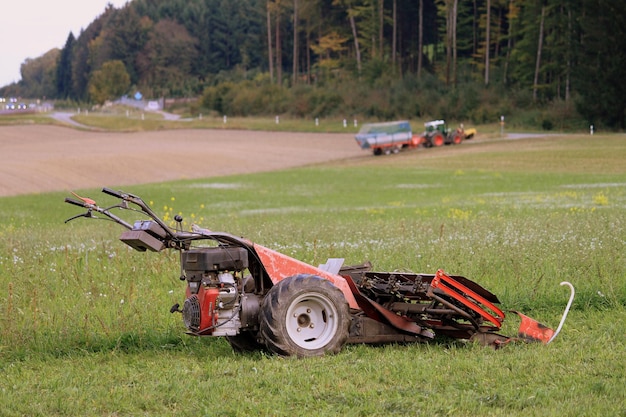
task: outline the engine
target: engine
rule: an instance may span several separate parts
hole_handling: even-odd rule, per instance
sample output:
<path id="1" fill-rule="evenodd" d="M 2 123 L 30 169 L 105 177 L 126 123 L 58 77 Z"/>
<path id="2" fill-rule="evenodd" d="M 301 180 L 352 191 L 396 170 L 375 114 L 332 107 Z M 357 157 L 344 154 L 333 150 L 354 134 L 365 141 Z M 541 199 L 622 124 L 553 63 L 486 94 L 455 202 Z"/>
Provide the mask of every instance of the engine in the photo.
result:
<path id="1" fill-rule="evenodd" d="M 249 328 L 256 325 L 260 303 L 259 298 L 253 294 L 249 284 L 253 284 L 251 277 L 244 277 L 245 271 L 248 267 L 248 251 L 241 247 L 220 246 L 192 249 L 182 253 L 183 278 L 188 282 L 187 295 L 182 311 L 183 320 L 190 333 L 197 335 L 232 336 L 239 334 L 242 328 Z"/>

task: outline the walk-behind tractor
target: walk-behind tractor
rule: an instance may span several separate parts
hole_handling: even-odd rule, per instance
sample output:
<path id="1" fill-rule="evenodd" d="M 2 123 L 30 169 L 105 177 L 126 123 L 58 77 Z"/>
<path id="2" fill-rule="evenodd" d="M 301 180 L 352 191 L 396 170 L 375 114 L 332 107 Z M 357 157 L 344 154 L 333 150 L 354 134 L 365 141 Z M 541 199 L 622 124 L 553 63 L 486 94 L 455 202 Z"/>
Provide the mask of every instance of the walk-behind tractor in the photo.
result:
<path id="1" fill-rule="evenodd" d="M 121 200 L 110 207 L 100 207 L 94 200 L 73 194 L 77 198 L 65 198 L 66 202 L 85 208 L 86 212 L 70 218 L 66 222 L 81 217 L 112 220 L 127 229 L 120 237 L 121 241 L 138 251 L 152 251 L 175 250 L 180 252 L 180 280 L 186 282 L 186 293 L 182 308 L 178 303 L 169 310 L 173 313 L 180 313 L 189 334 L 199 336 L 225 336 L 235 351 L 268 350 L 278 355 L 305 357 L 339 352 L 346 343 L 424 342 L 443 337 L 472 340 L 498 348 L 513 340 L 528 339 L 548 342 L 556 335 L 554 331 L 523 315 L 520 335 L 514 339 L 498 334 L 506 314 L 496 305 L 500 302 L 495 295 L 465 277 L 447 274 L 442 269 L 433 274 L 423 274 L 400 272 L 374 272 L 369 262 L 345 267 L 342 259 L 331 259 L 325 264 L 315 267 L 235 235 L 208 230 L 194 225 L 189 232 L 182 229 L 182 217 L 175 216 L 175 228 L 170 227 L 138 196 L 105 188 L 102 192 Z M 128 210 L 141 213 L 143 219 L 131 224 L 114 214 L 113 209 Z"/>

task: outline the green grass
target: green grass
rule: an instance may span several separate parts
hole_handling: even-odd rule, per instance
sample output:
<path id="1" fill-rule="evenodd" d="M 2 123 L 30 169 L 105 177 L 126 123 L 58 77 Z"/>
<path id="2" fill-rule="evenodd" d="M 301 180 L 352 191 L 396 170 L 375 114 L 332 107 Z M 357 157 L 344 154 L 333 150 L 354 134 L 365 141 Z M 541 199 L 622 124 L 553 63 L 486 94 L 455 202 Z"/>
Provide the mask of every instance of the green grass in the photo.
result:
<path id="1" fill-rule="evenodd" d="M 8 113 L 10 114 L 0 114 L 0 126 L 17 125 L 49 125 L 51 124 L 62 125 L 62 123 L 56 121 L 49 116 L 49 114 L 43 113 L 26 113 L 14 114 Z"/>
<path id="2" fill-rule="evenodd" d="M 144 112 L 136 109 L 132 109 L 118 108 L 114 107 L 108 111 L 82 113 L 73 116 L 73 120 L 90 127 L 114 131 L 145 131 L 169 129 L 227 129 L 248 130 L 335 133 L 356 133 L 364 123 L 375 123 L 381 120 L 366 120 L 358 117 L 355 124 L 355 118 L 321 118 L 317 120 L 309 118 L 297 118 L 283 115 L 279 116 L 278 123 L 275 117 L 227 117 L 225 122 L 224 117 L 213 114 L 184 114 L 177 120 L 167 120 L 159 113 Z M 498 138 L 502 133 L 522 131 L 526 132 L 530 130 L 514 125 L 507 125 L 503 132 L 499 123 L 488 123 L 479 125 L 469 124 L 465 121 L 448 120 L 448 128 L 455 128 L 462 124 L 467 128 L 473 127 L 478 129 L 478 135 L 482 138 Z M 411 124 L 414 133 L 421 133 L 428 119 L 411 119 Z M 0 125 L 3 120 L 0 116 Z"/>
<path id="3" fill-rule="evenodd" d="M 212 114 L 184 114 L 177 120 L 166 120 L 160 113 L 148 112 L 122 106 L 117 106 L 98 111 L 81 112 L 72 116 L 73 120 L 90 128 L 128 132 L 183 129 L 223 129 L 300 132 L 339 133 L 356 133 L 364 123 L 379 121 L 358 119 L 355 127 L 354 118 L 347 118 L 345 127 L 343 118 L 320 118 L 317 123 L 314 119 L 280 116 L 277 124 L 275 117 L 228 117 L 225 122 L 223 116 L 216 116 Z M 30 114 L 10 114 L 0 115 L 0 126 L 20 124 L 64 124 L 53 119 L 49 113 L 32 113 Z M 464 126 L 477 128 L 481 138 L 496 138 L 500 136 L 500 125 L 496 123 L 469 126 L 466 122 Z M 410 120 L 415 133 L 422 132 L 424 120 Z M 464 122 L 448 121 L 451 129 Z"/>
<path id="4" fill-rule="evenodd" d="M 258 353 L 237 356 L 223 340 L 186 337 L 179 315 L 169 315 L 169 307 L 184 298 L 184 284 L 179 281 L 176 254 L 134 253 L 116 239 L 122 229 L 111 223 L 82 220 L 63 225 L 63 220 L 80 210 L 65 204 L 59 192 L 0 199 L 0 356 L 2 416 L 223 415 L 313 415 L 386 416 L 390 415 L 589 416 L 625 416 L 626 354 L 626 142 L 622 135 L 557 137 L 478 143 L 324 164 L 277 172 L 134 186 L 125 190 L 151 201 L 156 211 L 169 218 L 180 212 L 186 220 L 243 236 L 312 264 L 323 263 L 329 257 L 345 257 L 348 264 L 370 260 L 378 270 L 404 270 L 431 273 L 438 268 L 473 279 L 499 296 L 504 308 L 520 310 L 555 328 L 570 293 L 558 284 L 565 280 L 573 282 L 578 294 L 561 335 L 549 346 L 516 344 L 497 351 L 459 342 L 424 345 L 348 346 L 339 355 L 302 360 L 280 358 Z M 77 190 L 103 204 L 115 201 L 97 190 Z M 502 333 L 514 336 L 519 321 L 509 313 Z"/>
<path id="5" fill-rule="evenodd" d="M 281 131 L 325 132 L 344 133 L 353 133 L 359 131 L 358 120 L 355 128 L 353 120 L 348 120 L 344 128 L 343 120 L 333 119 L 320 120 L 316 125 L 315 120 L 280 117 L 277 124 L 275 117 L 227 117 L 226 122 L 223 117 L 210 116 L 198 114 L 176 120 L 167 120 L 157 113 L 139 112 L 135 110 L 127 116 L 118 114 L 94 113 L 77 115 L 72 118 L 77 122 L 92 127 L 115 131 L 144 131 L 170 129 L 229 129 L 248 130 Z"/>

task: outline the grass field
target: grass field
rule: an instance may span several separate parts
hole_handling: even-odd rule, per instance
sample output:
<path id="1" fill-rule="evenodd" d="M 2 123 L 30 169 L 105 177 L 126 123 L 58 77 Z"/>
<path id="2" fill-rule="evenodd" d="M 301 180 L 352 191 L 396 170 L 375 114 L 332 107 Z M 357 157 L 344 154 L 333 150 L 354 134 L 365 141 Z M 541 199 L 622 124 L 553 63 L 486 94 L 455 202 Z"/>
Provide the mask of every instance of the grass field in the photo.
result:
<path id="1" fill-rule="evenodd" d="M 334 133 L 353 133 L 358 132 L 363 123 L 377 122 L 379 120 L 360 120 L 352 118 L 323 118 L 318 120 L 297 118 L 282 116 L 277 119 L 273 117 L 227 117 L 211 115 L 196 114 L 192 115 L 188 114 L 166 118 L 163 114 L 155 112 L 148 112 L 122 106 L 115 106 L 98 111 L 76 113 L 74 109 L 65 111 L 71 113 L 71 120 L 88 128 L 116 132 L 129 132 L 186 129 L 226 129 L 268 131 Z M 0 126 L 23 124 L 48 124 L 67 125 L 53 117 L 54 112 L 44 113 L 8 114 L 0 115 Z M 478 125 L 478 133 L 483 137 L 496 137 L 500 135 L 501 127 L 499 123 Z M 423 125 L 427 120 L 411 120 L 411 124 L 415 132 L 421 132 Z M 459 124 L 450 120 L 450 128 L 454 128 Z"/>
<path id="2" fill-rule="evenodd" d="M 626 416 L 626 184 L 626 140 L 623 135 L 545 137 L 512 141 L 490 141 L 267 173 L 135 186 L 125 190 L 140 195 L 168 219 L 179 212 L 187 221 L 242 236 L 315 265 L 331 257 L 345 257 L 348 264 L 370 260 L 378 270 L 406 270 L 431 274 L 438 268 L 470 278 L 497 294 L 506 310 L 520 310 L 556 329 L 570 292 L 558 283 L 570 280 L 578 292 L 563 331 L 550 345 L 516 344 L 497 351 L 462 342 L 421 345 L 347 346 L 339 355 L 299 360 L 257 354 L 235 355 L 224 340 L 186 337 L 179 315 L 168 314 L 171 305 L 184 299 L 184 284 L 179 281 L 175 253 L 136 253 L 117 240 L 121 229 L 110 223 L 80 220 L 64 225 L 63 220 L 79 212 L 77 207 L 63 204 L 63 194 L 56 193 L 0 198 L 0 372 L 0 416 L 187 416 L 308 415 L 385 416 L 393 415 L 566 416 Z M 519 321 L 509 313 L 502 333 L 514 335 Z M 77 190 L 105 204 L 114 200 L 96 190 Z"/>

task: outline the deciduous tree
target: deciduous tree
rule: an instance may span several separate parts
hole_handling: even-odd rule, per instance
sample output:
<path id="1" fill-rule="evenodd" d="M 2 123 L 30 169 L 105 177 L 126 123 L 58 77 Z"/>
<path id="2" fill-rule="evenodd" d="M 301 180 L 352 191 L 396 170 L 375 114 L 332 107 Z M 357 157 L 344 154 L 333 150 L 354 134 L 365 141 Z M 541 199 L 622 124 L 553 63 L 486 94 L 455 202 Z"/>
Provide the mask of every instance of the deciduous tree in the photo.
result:
<path id="1" fill-rule="evenodd" d="M 193 63 L 197 56 L 196 45 L 197 41 L 187 31 L 183 26 L 169 19 L 164 19 L 155 24 L 144 47 L 137 57 L 137 67 L 139 71 L 139 84 L 145 91 L 152 91 L 155 96 L 167 95 L 175 92 L 179 94 L 185 91 Z"/>
<path id="2" fill-rule="evenodd" d="M 103 64 L 101 69 L 93 72 L 90 79 L 89 86 L 89 93 L 90 97 L 94 102 L 102 104 L 106 101 L 119 97 L 126 93 L 130 85 L 130 77 L 123 62 L 119 60 L 113 60 Z"/>
<path id="3" fill-rule="evenodd" d="M 21 66 L 21 85 L 24 94 L 33 97 L 43 97 L 50 98 L 56 95 L 55 75 L 56 71 L 56 65 L 60 53 L 60 49 L 54 48 L 38 58 L 28 58 Z"/>

